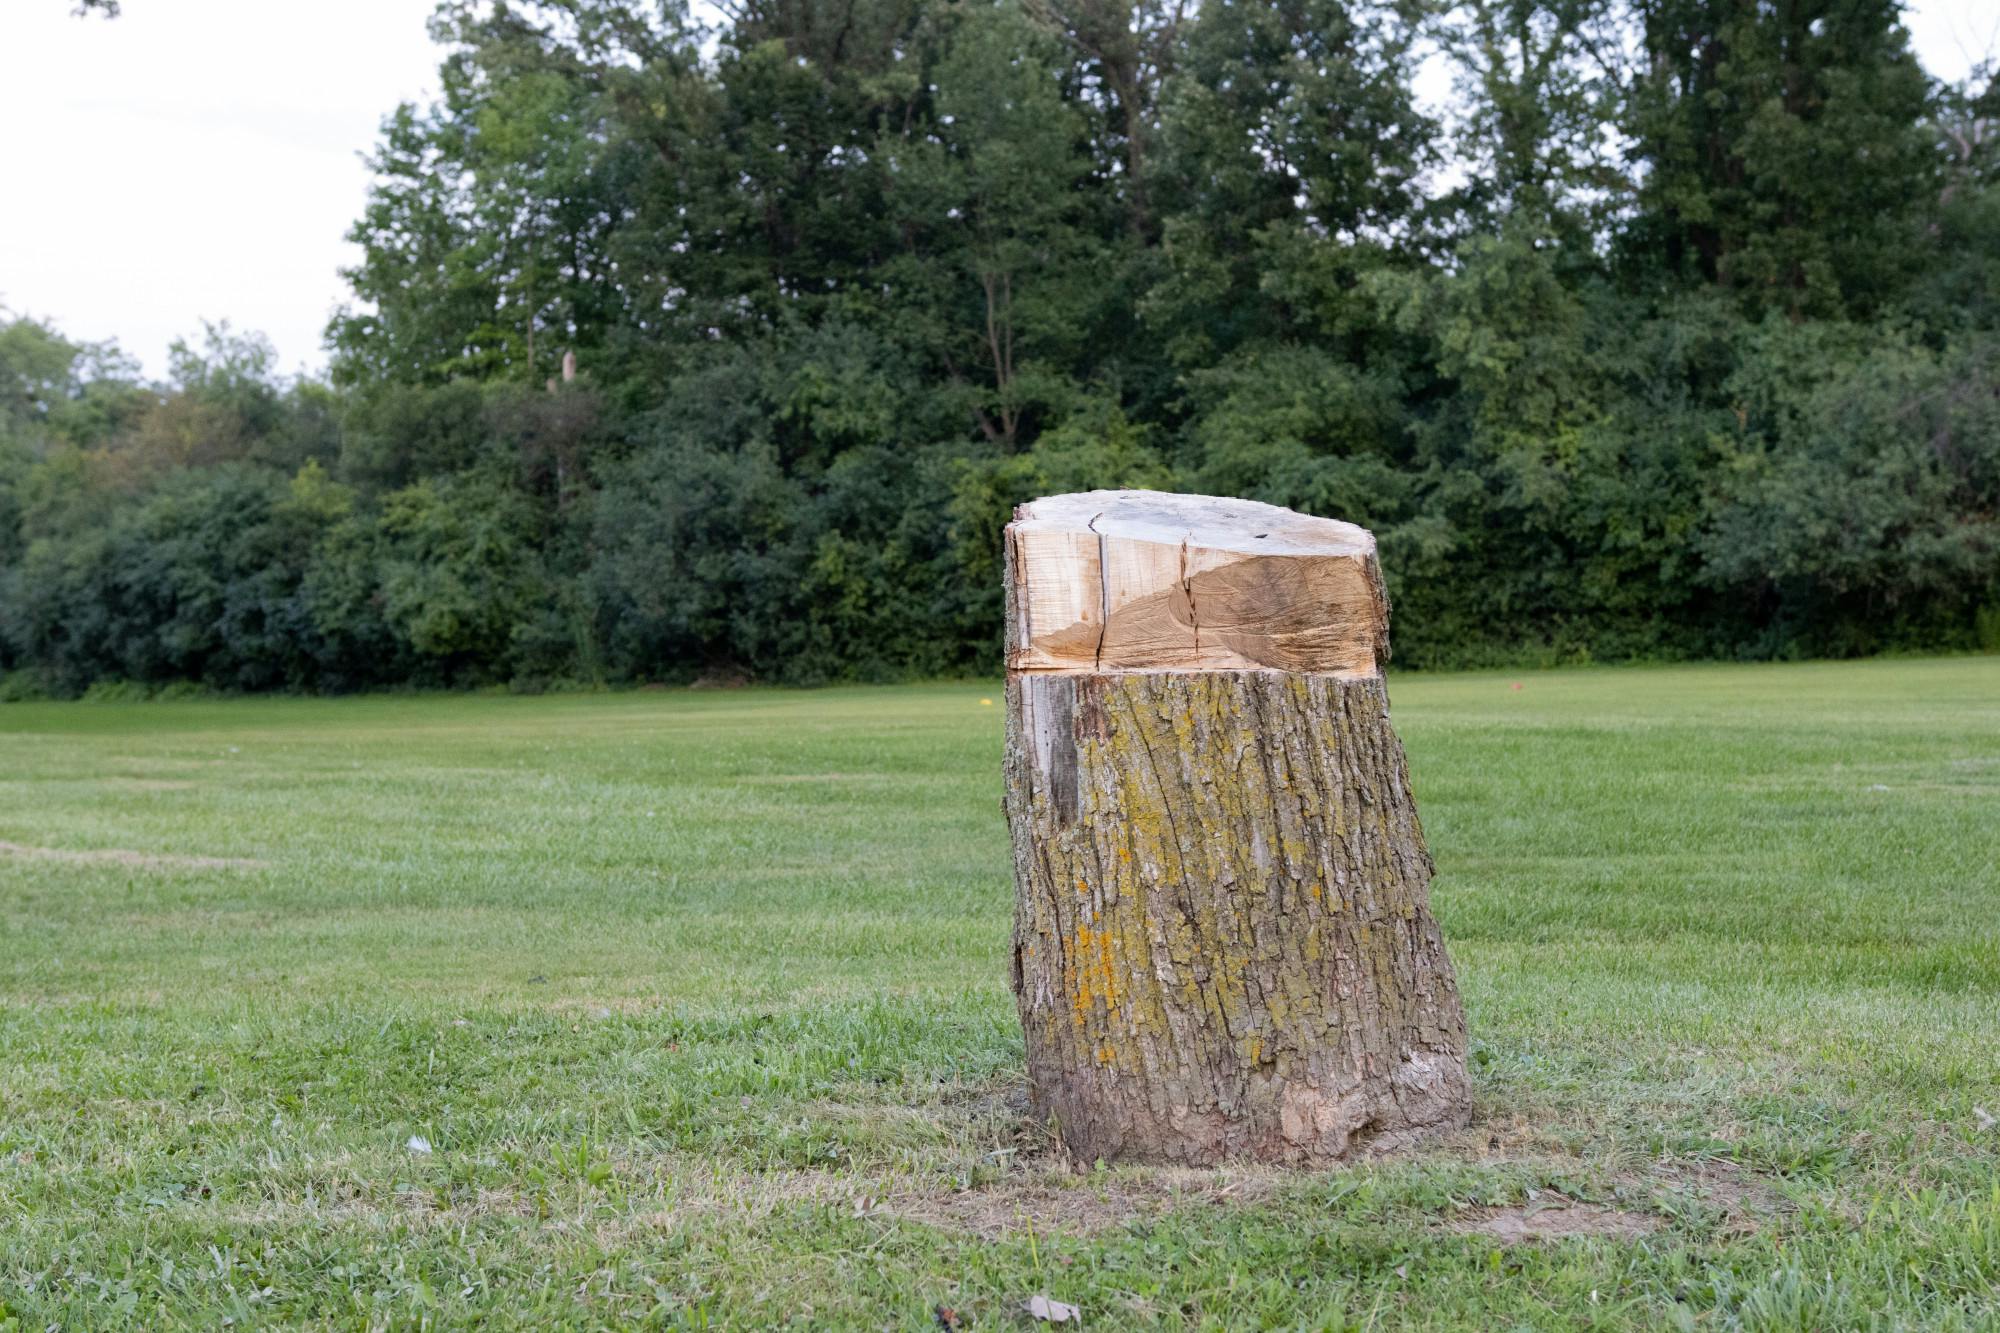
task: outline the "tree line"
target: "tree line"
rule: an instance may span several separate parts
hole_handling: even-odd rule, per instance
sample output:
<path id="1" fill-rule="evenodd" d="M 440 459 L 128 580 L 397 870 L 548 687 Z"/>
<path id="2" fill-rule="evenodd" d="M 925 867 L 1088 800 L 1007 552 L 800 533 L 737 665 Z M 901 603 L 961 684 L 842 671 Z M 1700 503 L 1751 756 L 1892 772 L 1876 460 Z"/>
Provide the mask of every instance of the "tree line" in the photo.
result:
<path id="1" fill-rule="evenodd" d="M 325 379 L 280 376 L 267 342 L 220 326 L 175 349 L 165 382 L 146 382 L 122 354 L 25 317 L 0 324 L 0 692 L 76 694 L 104 682 L 188 682 L 234 690 L 751 678 L 803 682 L 994 671 L 999 655 L 999 531 L 1014 504 L 1046 492 L 1138 485 L 1246 496 L 1366 524 L 1378 534 L 1405 666 L 2000 649 L 2000 102 L 1988 70 L 1948 87 L 1921 69 L 1891 0 L 833 0 L 737 0 L 719 15 L 624 0 L 449 0 L 436 13 L 442 95 L 385 119 Z M 1456 93 L 1432 107 L 1414 84 L 1445 69 Z"/>

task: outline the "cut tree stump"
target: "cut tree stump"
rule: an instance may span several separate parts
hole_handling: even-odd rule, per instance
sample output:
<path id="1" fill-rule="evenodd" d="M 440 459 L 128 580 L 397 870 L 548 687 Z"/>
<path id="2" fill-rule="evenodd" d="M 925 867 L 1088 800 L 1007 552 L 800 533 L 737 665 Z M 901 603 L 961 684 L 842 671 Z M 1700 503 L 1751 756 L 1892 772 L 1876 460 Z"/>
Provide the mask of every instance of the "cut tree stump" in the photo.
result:
<path id="1" fill-rule="evenodd" d="M 1005 802 L 1013 843 L 1017 892 L 1013 971 L 1034 1101 L 1073 1159 L 1208 1164 L 1239 1158 L 1308 1166 L 1398 1147 L 1469 1119 L 1465 1024 L 1451 964 L 1427 903 L 1431 869 L 1382 679 L 1389 619 L 1372 537 L 1365 529 L 1252 502 L 1140 491 L 1104 491 L 1042 499 L 1021 507 L 1006 532 L 1008 705 Z"/>

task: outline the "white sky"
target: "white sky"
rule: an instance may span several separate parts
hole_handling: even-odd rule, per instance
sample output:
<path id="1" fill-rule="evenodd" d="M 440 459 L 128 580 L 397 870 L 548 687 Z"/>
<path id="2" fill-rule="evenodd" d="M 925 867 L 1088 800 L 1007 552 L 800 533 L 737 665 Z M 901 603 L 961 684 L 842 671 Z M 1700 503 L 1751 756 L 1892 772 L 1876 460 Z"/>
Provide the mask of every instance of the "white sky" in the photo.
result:
<path id="1" fill-rule="evenodd" d="M 180 335 L 197 341 L 201 319 L 222 320 L 269 335 L 285 369 L 323 366 L 320 333 L 346 289 L 336 271 L 358 255 L 341 237 L 364 207 L 368 175 L 358 155 L 373 146 L 380 120 L 402 100 L 435 96 L 436 58 L 425 28 L 433 0 L 126 0 L 117 20 L 72 18 L 73 0 L 0 0 L 0 293 L 0 305 L 52 320 L 71 338 L 117 340 L 153 374 L 165 374 L 167 344 Z"/>
<path id="2" fill-rule="evenodd" d="M 373 145 L 380 119 L 400 101 L 433 96 L 436 59 L 424 26 L 433 0 L 127 0 L 117 21 L 71 18 L 72 0 L 0 0 L 0 306 L 52 320 L 70 337 L 117 340 L 157 376 L 172 338 L 197 335 L 203 317 L 268 334 L 285 369 L 322 368 L 321 330 L 346 291 L 336 271 L 357 257 L 341 236 L 363 207 L 368 178 L 359 156 Z M 2000 52 L 2000 8 L 1990 0 L 1915 0 L 1906 19 L 1926 67 L 1943 78 L 1960 79 L 1977 57 Z"/>

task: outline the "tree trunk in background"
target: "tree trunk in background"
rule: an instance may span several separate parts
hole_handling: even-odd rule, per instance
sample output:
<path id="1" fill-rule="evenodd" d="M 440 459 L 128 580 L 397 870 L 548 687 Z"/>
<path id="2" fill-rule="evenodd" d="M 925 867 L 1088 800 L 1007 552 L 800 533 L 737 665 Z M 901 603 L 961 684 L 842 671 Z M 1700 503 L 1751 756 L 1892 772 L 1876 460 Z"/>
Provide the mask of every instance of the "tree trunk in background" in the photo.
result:
<path id="1" fill-rule="evenodd" d="M 1465 1123 L 1469 1113 L 1464 1021 L 1449 960 L 1427 904 L 1430 866 L 1379 669 L 1387 623 L 1371 538 L 1359 529 L 1246 502 L 1105 491 L 1025 505 L 1008 531 L 1009 659 L 1006 797 L 1018 886 L 1013 968 L 1034 1097 L 1073 1158 L 1208 1164 L 1235 1158 L 1310 1165 L 1338 1161 Z M 1228 665 L 1156 670 L 1149 661 Z M 1097 670 L 1108 648 L 1122 669 Z"/>

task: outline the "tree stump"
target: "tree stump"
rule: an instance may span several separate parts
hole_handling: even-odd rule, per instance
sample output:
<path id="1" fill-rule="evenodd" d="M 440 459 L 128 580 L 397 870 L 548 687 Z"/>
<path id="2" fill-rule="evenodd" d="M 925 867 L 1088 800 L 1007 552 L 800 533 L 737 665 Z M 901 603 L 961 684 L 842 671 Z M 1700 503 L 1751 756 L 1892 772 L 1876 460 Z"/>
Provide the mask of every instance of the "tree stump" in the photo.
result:
<path id="1" fill-rule="evenodd" d="M 1389 616 L 1371 534 L 1359 527 L 1252 502 L 1136 491 L 1104 491 L 1042 499 L 1021 507 L 1006 532 L 1008 685 L 1005 805 L 1013 841 L 1017 894 L 1013 971 L 1034 1101 L 1074 1159 L 1207 1164 L 1234 1159 L 1321 1165 L 1395 1147 L 1469 1119 L 1465 1026 L 1452 968 L 1427 902 L 1431 869 L 1382 679 Z"/>

